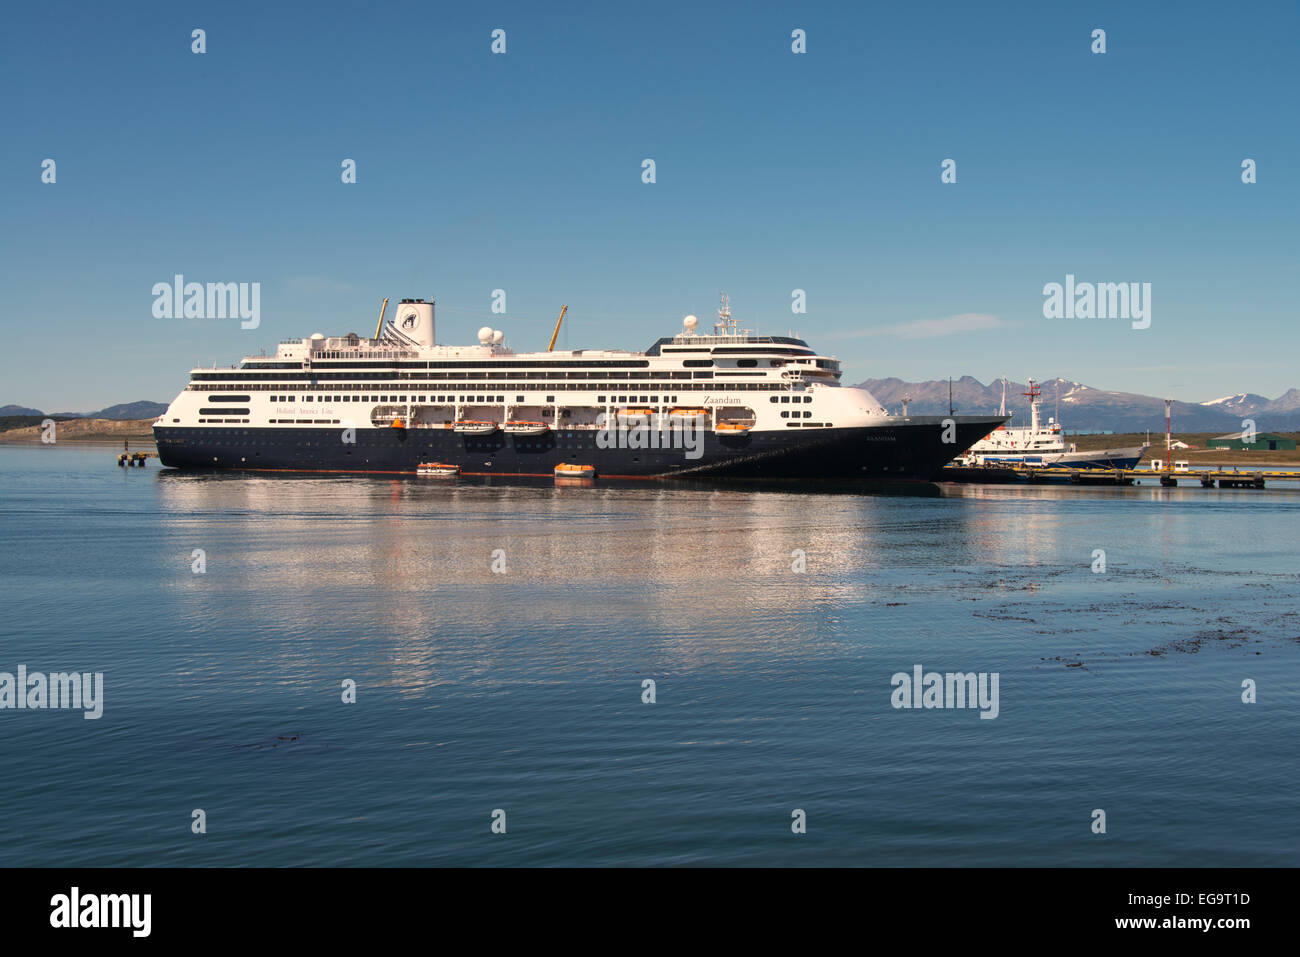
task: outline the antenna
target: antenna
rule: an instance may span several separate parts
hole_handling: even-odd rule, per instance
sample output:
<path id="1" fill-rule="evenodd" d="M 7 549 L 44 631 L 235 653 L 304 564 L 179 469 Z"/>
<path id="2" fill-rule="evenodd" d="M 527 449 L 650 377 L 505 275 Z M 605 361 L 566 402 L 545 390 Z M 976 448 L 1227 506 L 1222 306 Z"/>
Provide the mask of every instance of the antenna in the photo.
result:
<path id="1" fill-rule="evenodd" d="M 949 416 L 953 415 L 954 412 L 953 405 L 952 379 L 950 375 L 949 382 L 949 388 L 948 392 L 949 402 Z"/>
<path id="2" fill-rule="evenodd" d="M 726 335 L 733 335 L 737 334 L 737 321 L 733 320 L 729 302 L 729 297 L 725 291 L 720 292 L 720 308 L 718 309 L 719 325 Z"/>

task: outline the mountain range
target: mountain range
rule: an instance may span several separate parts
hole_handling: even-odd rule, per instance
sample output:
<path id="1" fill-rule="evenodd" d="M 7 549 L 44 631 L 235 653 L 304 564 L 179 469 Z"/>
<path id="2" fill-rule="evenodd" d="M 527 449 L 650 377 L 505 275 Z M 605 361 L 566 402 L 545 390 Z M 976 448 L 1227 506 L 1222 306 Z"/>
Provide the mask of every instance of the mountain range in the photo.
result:
<path id="1" fill-rule="evenodd" d="M 1057 378 L 1038 383 L 1042 390 L 1041 417 L 1057 417 L 1065 431 L 1164 432 L 1165 406 L 1163 397 L 1096 389 L 1074 381 Z M 1172 429 L 1177 432 L 1216 432 L 1225 434 L 1243 429 L 1242 419 L 1254 418 L 1256 430 L 1280 432 L 1300 431 L 1300 389 L 1293 388 L 1274 400 L 1248 392 L 1197 403 L 1174 400 L 1171 411 Z M 867 380 L 858 384 L 876 396 L 890 411 L 900 411 L 903 396 L 910 396 L 909 411 L 920 414 L 946 413 L 949 408 L 949 380 L 908 382 L 895 378 Z M 1002 398 L 1002 380 L 995 380 L 986 386 L 970 375 L 951 381 L 953 410 L 963 413 L 998 412 Z M 1027 385 L 1008 380 L 1006 387 L 1006 411 L 1014 414 L 1013 425 L 1029 423 Z"/>
<path id="2" fill-rule="evenodd" d="M 165 412 L 168 404 L 142 400 L 117 404 L 100 410 L 89 412 L 64 412 L 46 413 L 41 410 L 12 404 L 0 407 L 0 417 L 19 416 L 43 416 L 48 415 L 55 418 L 95 418 L 115 420 L 130 420 L 155 418 Z"/>

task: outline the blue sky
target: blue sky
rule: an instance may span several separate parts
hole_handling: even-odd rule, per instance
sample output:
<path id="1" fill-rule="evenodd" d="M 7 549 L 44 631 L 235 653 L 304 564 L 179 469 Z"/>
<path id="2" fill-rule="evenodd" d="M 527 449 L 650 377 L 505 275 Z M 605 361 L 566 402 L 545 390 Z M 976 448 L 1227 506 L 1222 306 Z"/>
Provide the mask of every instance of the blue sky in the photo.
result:
<path id="1" fill-rule="evenodd" d="M 742 322 L 763 332 L 796 331 L 845 362 L 846 378 L 1069 377 L 1094 386 L 1201 400 L 1250 389 L 1273 397 L 1300 382 L 1294 362 L 1300 265 L 1300 71 L 1296 4 L 895 4 L 305 4 L 49 3 L 7 7 L 1 44 L 4 134 L 0 141 L 0 320 L 5 338 L 1 400 L 59 412 L 175 395 L 195 362 L 227 364 L 291 336 L 372 330 L 382 297 L 436 296 L 440 342 L 470 342 L 481 324 L 501 327 L 516 350 L 543 348 L 561 303 L 570 306 L 561 345 L 638 349 L 677 329 L 688 311 L 710 320 L 724 288 Z M 243 331 L 237 321 L 154 319 L 152 287 L 178 273 L 195 282 L 261 282 L 261 327 Z M 1152 283 L 1152 326 L 1136 331 L 1121 319 L 1044 319 L 1042 287 L 1070 273 L 1080 281 Z M 507 291 L 507 316 L 489 313 L 495 288 Z M 793 289 L 807 290 L 807 314 L 790 313 Z M 490 53 L 492 29 L 506 30 L 507 54 Z M 790 52 L 792 29 L 807 31 L 807 54 Z M 190 53 L 192 29 L 207 31 L 207 53 Z M 1242 159 L 1257 161 L 1258 183 L 1241 183 Z M 957 161 L 957 183 L 940 183 L 940 162 Z M 1107 53 L 1090 52 L 1092 29 L 1106 29 Z M 57 183 L 41 183 L 41 161 L 57 161 Z M 641 183 L 642 159 L 655 159 L 657 183 Z M 356 160 L 357 183 L 342 184 L 340 163 Z"/>

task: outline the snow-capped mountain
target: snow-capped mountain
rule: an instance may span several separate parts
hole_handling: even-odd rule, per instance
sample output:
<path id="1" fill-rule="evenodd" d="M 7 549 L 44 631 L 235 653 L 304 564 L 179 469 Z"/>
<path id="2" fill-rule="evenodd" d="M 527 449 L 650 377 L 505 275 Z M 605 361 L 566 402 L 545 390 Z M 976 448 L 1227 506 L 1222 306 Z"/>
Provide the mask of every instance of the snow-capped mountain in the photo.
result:
<path id="1" fill-rule="evenodd" d="M 1251 415 L 1269 406 L 1273 402 L 1266 397 L 1250 393 L 1239 393 L 1234 395 L 1206 401 L 1199 404 L 1236 415 Z"/>
<path id="2" fill-rule="evenodd" d="M 1042 390 L 1041 415 L 1058 418 L 1066 430 L 1133 432 L 1164 432 L 1165 406 L 1163 397 L 1097 389 L 1076 381 L 1056 378 L 1038 382 Z M 1173 429 L 1180 432 L 1229 432 L 1242 428 L 1242 418 L 1254 418 L 1257 429 L 1282 432 L 1300 430 L 1300 389 L 1292 389 L 1274 401 L 1249 392 L 1202 402 L 1174 401 L 1172 408 Z M 916 383 L 890 378 L 869 380 L 859 383 L 893 411 L 900 411 L 902 397 L 910 396 L 909 410 L 919 414 L 937 414 L 949 411 L 949 381 L 937 380 Z M 1003 383 L 997 379 L 986 385 L 969 375 L 952 381 L 952 405 L 956 412 L 997 412 L 1001 401 Z M 1028 422 L 1027 384 L 1008 381 L 1006 388 L 1006 410 L 1014 415 L 1013 423 Z"/>

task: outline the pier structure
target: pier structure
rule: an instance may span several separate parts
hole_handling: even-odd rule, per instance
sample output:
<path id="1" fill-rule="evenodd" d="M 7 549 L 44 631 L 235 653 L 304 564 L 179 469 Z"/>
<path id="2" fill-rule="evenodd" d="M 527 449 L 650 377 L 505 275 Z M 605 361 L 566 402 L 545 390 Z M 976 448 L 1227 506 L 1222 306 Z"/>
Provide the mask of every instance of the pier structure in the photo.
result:
<path id="1" fill-rule="evenodd" d="M 1196 481 L 1203 488 L 1243 488 L 1264 489 L 1269 480 L 1300 482 L 1300 470 L 1258 470 L 1242 471 L 1234 469 L 1194 468 L 1179 462 L 1178 467 L 1123 469 L 1016 466 L 945 466 L 940 481 L 982 484 L 1005 484 L 1062 482 L 1075 485 L 1132 486 L 1141 478 L 1156 478 L 1163 487 L 1178 487 L 1179 480 Z"/>

